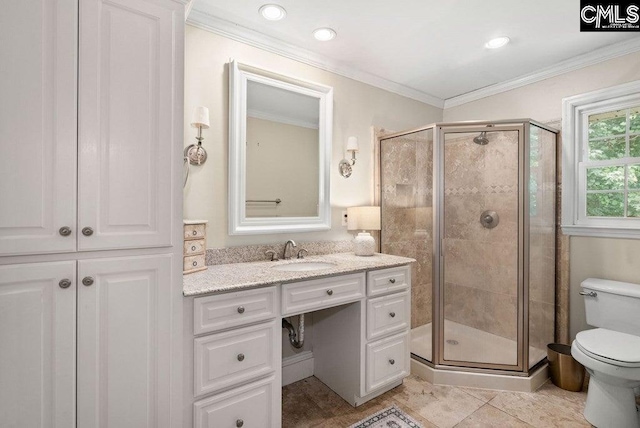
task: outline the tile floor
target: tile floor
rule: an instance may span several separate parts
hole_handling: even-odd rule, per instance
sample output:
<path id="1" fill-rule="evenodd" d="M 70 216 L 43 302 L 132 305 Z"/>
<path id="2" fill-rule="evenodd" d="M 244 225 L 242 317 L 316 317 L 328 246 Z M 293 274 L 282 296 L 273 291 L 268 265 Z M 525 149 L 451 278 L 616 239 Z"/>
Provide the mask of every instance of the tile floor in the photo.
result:
<path id="1" fill-rule="evenodd" d="M 317 427 L 330 428 L 345 428 L 377 411 L 395 404 L 427 428 L 476 427 L 591 427 L 582 414 L 586 398 L 586 392 L 575 393 L 562 390 L 548 382 L 534 393 L 520 393 L 434 385 L 415 376 L 405 379 L 404 384 L 355 409 L 313 376 L 283 388 L 283 428 Z"/>

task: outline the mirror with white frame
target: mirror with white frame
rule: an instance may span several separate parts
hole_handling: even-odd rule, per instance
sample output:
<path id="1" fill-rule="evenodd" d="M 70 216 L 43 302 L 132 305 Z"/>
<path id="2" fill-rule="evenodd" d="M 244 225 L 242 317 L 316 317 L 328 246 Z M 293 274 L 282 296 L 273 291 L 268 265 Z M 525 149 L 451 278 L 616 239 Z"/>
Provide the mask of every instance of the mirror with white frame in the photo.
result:
<path id="1" fill-rule="evenodd" d="M 315 231 L 330 229 L 331 224 L 329 175 L 332 139 L 332 88 L 327 86 L 286 76 L 245 64 L 232 61 L 229 66 L 230 89 L 229 166 L 229 235 Z"/>

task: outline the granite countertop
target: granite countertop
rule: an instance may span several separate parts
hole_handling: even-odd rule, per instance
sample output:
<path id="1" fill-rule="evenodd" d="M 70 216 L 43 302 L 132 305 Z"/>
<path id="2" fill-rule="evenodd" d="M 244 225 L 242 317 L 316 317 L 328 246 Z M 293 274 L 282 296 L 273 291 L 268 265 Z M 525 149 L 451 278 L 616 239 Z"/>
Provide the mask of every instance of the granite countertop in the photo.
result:
<path id="1" fill-rule="evenodd" d="M 302 280 L 312 279 L 336 275 L 360 272 L 372 269 L 377 269 L 404 265 L 415 261 L 414 259 L 377 253 L 369 257 L 357 256 L 353 253 L 338 253 L 334 254 L 309 256 L 302 260 L 298 259 L 226 264 L 208 266 L 207 270 L 186 275 L 183 278 L 183 296 L 193 296 L 210 293 L 225 292 Z M 336 264 L 331 268 L 309 271 L 282 271 L 273 269 L 274 266 L 303 262 L 326 262 Z"/>

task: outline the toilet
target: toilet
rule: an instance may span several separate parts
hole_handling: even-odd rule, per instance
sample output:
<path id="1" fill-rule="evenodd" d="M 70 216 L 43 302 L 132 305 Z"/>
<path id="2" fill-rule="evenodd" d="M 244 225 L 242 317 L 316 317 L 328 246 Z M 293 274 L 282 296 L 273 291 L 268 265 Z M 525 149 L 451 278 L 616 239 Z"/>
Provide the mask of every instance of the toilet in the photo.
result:
<path id="1" fill-rule="evenodd" d="M 635 397 L 640 385 L 640 285 L 602 279 L 590 278 L 582 282 L 582 289 L 581 293 L 584 297 L 587 323 L 597 328 L 579 332 L 572 344 L 571 350 L 572 356 L 586 368 L 590 375 L 587 399 L 584 415 L 588 422 L 599 428 L 609 427 L 624 428 L 640 428 L 640 420 Z"/>

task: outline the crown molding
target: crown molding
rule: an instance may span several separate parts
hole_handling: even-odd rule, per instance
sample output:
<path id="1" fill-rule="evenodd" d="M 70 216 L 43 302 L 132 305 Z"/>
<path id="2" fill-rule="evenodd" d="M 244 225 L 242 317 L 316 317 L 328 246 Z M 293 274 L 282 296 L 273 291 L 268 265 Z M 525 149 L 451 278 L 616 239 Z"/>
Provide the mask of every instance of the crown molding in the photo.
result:
<path id="1" fill-rule="evenodd" d="M 445 106 L 444 100 L 434 96 L 363 71 L 342 65 L 338 62 L 295 45 L 288 43 L 276 38 L 219 18 L 194 8 L 190 13 L 187 20 L 187 24 L 203 29 L 233 40 L 259 48 L 263 50 L 319 68 L 396 94 L 422 102 L 441 109 Z"/>
<path id="2" fill-rule="evenodd" d="M 608 46 L 603 47 L 590 52 L 561 62 L 553 66 L 545 68 L 536 72 L 522 76 L 483 88 L 458 96 L 446 99 L 444 103 L 444 109 L 450 108 L 508 91 L 534 83 L 560 75 L 629 54 L 640 51 L 640 39 L 634 39 Z"/>

